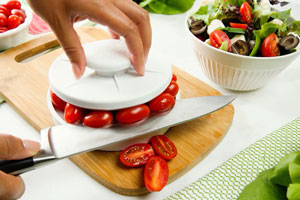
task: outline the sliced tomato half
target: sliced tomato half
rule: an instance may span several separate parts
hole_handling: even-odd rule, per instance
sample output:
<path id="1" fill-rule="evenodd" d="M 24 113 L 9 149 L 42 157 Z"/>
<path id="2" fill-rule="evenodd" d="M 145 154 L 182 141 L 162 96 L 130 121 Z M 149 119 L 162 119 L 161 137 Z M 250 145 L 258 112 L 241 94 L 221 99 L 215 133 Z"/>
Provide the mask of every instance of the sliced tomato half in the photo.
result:
<path id="1" fill-rule="evenodd" d="M 150 141 L 149 141 L 154 149 L 155 153 L 162 157 L 163 158 L 167 160 L 170 160 L 177 156 L 177 150 L 174 144 L 167 136 L 163 135 L 157 135 L 152 137 L 151 137 Z"/>
<path id="2" fill-rule="evenodd" d="M 156 155 L 149 158 L 145 166 L 144 173 L 144 182 L 146 187 L 150 192 L 159 191 L 167 184 L 168 179 L 169 175 L 169 171 L 167 163 L 164 159 L 159 156 L 156 156 Z"/>
<path id="3" fill-rule="evenodd" d="M 145 143 L 138 143 L 140 144 L 135 144 L 128 147 L 123 150 L 120 155 L 120 160 L 122 164 L 128 167 L 136 167 L 144 165 L 150 157 L 154 155 L 154 153 L 153 149 L 149 144 Z"/>

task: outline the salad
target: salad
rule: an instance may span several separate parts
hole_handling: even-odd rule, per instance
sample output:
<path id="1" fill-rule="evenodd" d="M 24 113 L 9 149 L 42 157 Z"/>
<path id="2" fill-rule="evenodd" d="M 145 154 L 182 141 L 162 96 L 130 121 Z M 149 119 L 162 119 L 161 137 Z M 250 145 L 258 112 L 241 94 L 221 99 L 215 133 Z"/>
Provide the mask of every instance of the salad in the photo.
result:
<path id="1" fill-rule="evenodd" d="M 269 0 L 202 0 L 200 4 L 200 8 L 189 17 L 189 29 L 198 39 L 216 48 L 237 54 L 247 56 L 270 57 L 285 55 L 299 50 L 300 21 L 293 20 L 290 16 L 291 9 L 283 11 L 278 11 L 271 9 Z"/>

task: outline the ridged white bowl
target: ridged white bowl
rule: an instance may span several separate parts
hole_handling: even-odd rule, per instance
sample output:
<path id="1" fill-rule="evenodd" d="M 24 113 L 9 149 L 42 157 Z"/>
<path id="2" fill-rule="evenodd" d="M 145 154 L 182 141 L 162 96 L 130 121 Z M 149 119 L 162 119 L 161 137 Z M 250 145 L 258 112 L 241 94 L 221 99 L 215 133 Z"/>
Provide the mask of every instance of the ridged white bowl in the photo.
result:
<path id="1" fill-rule="evenodd" d="M 205 75 L 213 82 L 225 88 L 240 91 L 245 91 L 254 90 L 262 87 L 283 70 L 299 56 L 299 51 L 286 55 L 274 57 L 257 57 L 243 56 L 227 52 L 213 47 L 201 41 L 190 32 L 188 22 L 190 14 L 187 14 L 185 21 L 185 28 L 189 37 L 191 40 L 194 51 L 200 63 L 200 67 Z"/>
<path id="2" fill-rule="evenodd" d="M 26 17 L 24 22 L 17 27 L 13 29 L 7 31 L 3 33 L 0 33 L 0 50 L 5 50 L 18 45 L 26 41 L 28 29 L 30 24 L 32 20 L 32 12 L 30 8 L 26 5 L 21 2 L 22 7 L 21 7 L 25 12 Z"/>

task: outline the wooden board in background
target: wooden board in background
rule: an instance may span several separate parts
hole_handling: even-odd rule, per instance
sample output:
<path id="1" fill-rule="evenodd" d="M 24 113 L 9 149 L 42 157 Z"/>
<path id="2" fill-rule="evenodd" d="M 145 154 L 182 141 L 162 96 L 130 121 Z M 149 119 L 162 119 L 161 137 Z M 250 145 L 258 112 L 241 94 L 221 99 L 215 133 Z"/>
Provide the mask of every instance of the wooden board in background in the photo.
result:
<path id="1" fill-rule="evenodd" d="M 58 49 L 34 59 L 24 63 L 17 62 L 33 56 L 38 53 L 58 45 L 54 35 L 50 34 L 33 40 L 0 54 L 0 95 L 25 119 L 38 131 L 42 129 L 53 125 L 50 113 L 47 107 L 46 98 L 48 87 L 48 71 L 51 64 L 56 57 L 62 53 L 62 49 Z M 214 149 L 222 139 L 230 127 L 234 113 L 234 107 L 230 104 L 220 110 L 190 122 L 172 128 L 165 134 L 173 140 L 178 150 L 178 154 L 176 158 L 168 162 L 170 176 L 169 177 L 169 183 L 181 176 L 198 163 Z M 94 151 L 82 154 L 70 158 L 76 165 L 97 181 L 113 191 L 125 195 L 139 195 L 147 193 L 146 189 L 143 182 L 143 168 L 127 168 L 121 165 L 119 161 L 119 152 Z M 181 91 L 181 98 L 186 98 L 200 96 L 221 95 L 218 91 L 208 85 L 185 72 L 173 66 L 173 72 L 177 75 L 178 81 Z M 83 43 L 108 38 L 108 34 L 104 31 L 93 27 L 82 27 L 77 30 Z"/>

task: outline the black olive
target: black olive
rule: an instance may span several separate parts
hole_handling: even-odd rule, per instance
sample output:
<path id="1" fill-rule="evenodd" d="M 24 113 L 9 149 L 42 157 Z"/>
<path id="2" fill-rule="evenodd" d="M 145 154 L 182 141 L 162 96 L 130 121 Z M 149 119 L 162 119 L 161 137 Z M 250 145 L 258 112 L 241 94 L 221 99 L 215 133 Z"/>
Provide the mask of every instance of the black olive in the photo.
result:
<path id="1" fill-rule="evenodd" d="M 241 40 L 238 40 L 232 44 L 231 48 L 231 52 L 237 54 L 244 55 L 248 55 L 249 53 L 249 47 L 247 43 L 245 41 Z"/>
<path id="2" fill-rule="evenodd" d="M 297 47 L 298 43 L 299 45 L 299 38 L 293 35 L 289 34 L 290 35 L 287 35 L 281 38 L 279 42 L 279 45 L 285 49 L 285 50 L 289 50 L 294 48 Z"/>
<path id="3" fill-rule="evenodd" d="M 192 20 L 191 25 L 190 29 L 191 31 L 194 35 L 198 35 L 202 33 L 206 30 L 206 26 L 204 21 L 203 20 L 199 20 L 197 21 L 193 21 Z"/>

